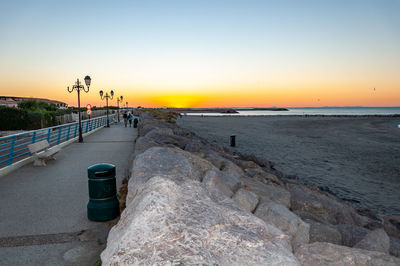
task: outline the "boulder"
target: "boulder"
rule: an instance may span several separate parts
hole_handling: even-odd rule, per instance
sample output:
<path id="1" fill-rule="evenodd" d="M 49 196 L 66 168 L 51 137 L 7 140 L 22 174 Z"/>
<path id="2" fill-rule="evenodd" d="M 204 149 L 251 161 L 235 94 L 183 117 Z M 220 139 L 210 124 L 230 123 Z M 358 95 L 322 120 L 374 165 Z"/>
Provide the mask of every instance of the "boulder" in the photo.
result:
<path id="1" fill-rule="evenodd" d="M 204 146 L 202 142 L 198 140 L 190 140 L 186 145 L 184 149 L 185 150 L 189 152 L 201 152 L 203 150 Z"/>
<path id="2" fill-rule="evenodd" d="M 220 155 L 215 152 L 209 151 L 211 152 L 205 153 L 206 157 L 205 158 L 209 161 L 216 167 L 227 174 L 235 177 L 238 179 L 243 178 L 244 174 L 243 170 L 238 166 L 229 160 Z"/>
<path id="3" fill-rule="evenodd" d="M 337 266 L 345 266 L 349 265 L 360 266 L 370 265 L 379 266 L 391 266 L 400 265 L 400 259 L 381 252 L 364 250 L 342 246 L 324 242 L 316 242 L 311 244 L 302 244 L 296 247 L 295 254 L 301 264 L 301 265 L 324 266 L 328 265 Z"/>
<path id="4" fill-rule="evenodd" d="M 361 219 L 364 219 L 363 226 L 364 227 L 370 230 L 379 229 L 377 228 L 382 228 L 384 223 L 384 219 L 378 214 L 374 211 L 364 208 L 362 209 L 358 209 L 356 210 L 358 214 L 360 214 Z"/>
<path id="5" fill-rule="evenodd" d="M 224 175 L 221 171 L 217 170 L 211 170 L 207 172 L 203 178 L 203 183 L 209 186 L 215 187 L 217 189 L 221 192 L 226 196 L 230 198 L 234 193 L 231 188 L 228 184 L 224 182 L 223 178 L 220 177 Z"/>
<path id="6" fill-rule="evenodd" d="M 381 228 L 382 229 L 377 229 L 370 232 L 360 241 L 353 247 L 355 248 L 366 249 L 366 250 L 377 251 L 389 254 L 390 242 L 390 241 L 389 237 L 383 229 Z"/>
<path id="7" fill-rule="evenodd" d="M 262 158 L 260 158 L 252 154 L 244 154 L 246 155 L 241 155 L 242 160 L 249 161 L 251 161 L 269 171 L 270 169 L 271 171 L 273 167 L 273 163 L 272 162 Z"/>
<path id="8" fill-rule="evenodd" d="M 244 173 L 242 169 L 232 162 L 226 159 L 225 159 L 221 168 L 220 169 L 227 174 L 231 176 L 235 177 L 240 180 L 244 175 Z"/>
<path id="9" fill-rule="evenodd" d="M 283 187 L 284 187 L 284 183 L 276 176 L 263 170 L 261 167 L 255 167 L 253 168 L 248 168 L 244 169 L 245 173 L 251 177 L 260 179 L 261 180 L 269 181 L 266 183 L 274 183 Z"/>
<path id="10" fill-rule="evenodd" d="M 335 196 L 310 189 L 304 186 L 297 185 L 293 185 L 289 190 L 291 195 L 291 207 L 294 211 L 299 210 L 308 212 L 320 217 L 324 220 L 332 224 L 333 224 L 365 225 L 361 222 L 363 221 L 357 213 L 350 207 L 339 201 Z"/>
<path id="11" fill-rule="evenodd" d="M 242 160 L 237 160 L 236 164 L 244 170 L 246 169 L 250 169 L 257 168 L 255 169 L 262 168 L 259 165 L 252 161 Z"/>
<path id="12" fill-rule="evenodd" d="M 159 130 L 153 130 L 148 133 L 145 136 L 152 139 L 157 143 L 162 144 L 169 144 L 173 145 L 182 149 L 184 149 L 187 144 L 190 140 L 187 138 L 182 136 L 166 134 L 162 134 L 157 131 Z"/>
<path id="13" fill-rule="evenodd" d="M 400 257 L 400 239 L 392 237 L 390 237 L 390 245 L 389 254 L 393 256 Z"/>
<path id="14" fill-rule="evenodd" d="M 384 216 L 383 219 L 383 225 L 384 229 L 389 236 L 394 236 L 392 237 L 400 238 L 400 218 L 395 216 Z"/>
<path id="15" fill-rule="evenodd" d="M 117 225 L 112 228 L 108 236 L 107 247 L 101 254 L 102 265 L 300 265 L 292 252 L 288 236 L 275 227 L 264 222 L 235 204 L 233 200 L 222 196 L 214 190 L 194 180 L 186 179 L 183 183 L 178 183 L 165 177 L 154 176 L 141 186 L 140 191 L 130 203 L 122 214 Z"/>
<path id="16" fill-rule="evenodd" d="M 274 202 L 285 206 L 289 208 L 290 206 L 290 194 L 287 190 L 280 186 L 273 184 L 268 184 L 264 182 L 256 177 L 252 178 L 245 176 L 241 178 L 242 183 L 251 191 L 258 195 L 260 199 L 260 203 L 270 202 Z"/>
<path id="17" fill-rule="evenodd" d="M 145 183 L 150 178 L 156 175 L 165 175 L 169 176 L 178 182 L 186 178 L 201 181 L 206 172 L 210 170 L 217 170 L 211 163 L 195 155 L 177 148 L 157 147 L 152 147 L 141 154 L 137 155 L 133 163 L 131 181 L 128 185 L 128 191 L 133 193 L 128 193 L 127 202 L 131 201 L 135 195 L 141 184 Z"/>
<path id="18" fill-rule="evenodd" d="M 336 225 L 336 227 L 339 231 L 341 233 L 342 239 L 342 245 L 349 246 L 347 247 L 352 247 L 357 243 L 363 239 L 363 238 L 371 231 L 362 227 L 350 225 L 338 224 L 340 225 Z"/>
<path id="19" fill-rule="evenodd" d="M 254 193 L 248 190 L 241 188 L 235 194 L 232 199 L 237 203 L 246 209 L 251 212 L 255 209 L 259 201 L 259 197 Z"/>
<path id="20" fill-rule="evenodd" d="M 146 137 L 140 137 L 136 139 L 135 146 L 135 151 L 134 149 L 135 155 L 142 153 L 148 149 L 152 147 L 159 146 L 161 146 L 160 145 L 151 139 Z"/>
<path id="21" fill-rule="evenodd" d="M 293 210 L 293 212 L 304 220 L 313 220 L 311 221 L 323 224 L 330 224 L 322 218 L 321 217 L 309 212 L 301 210 Z"/>
<path id="22" fill-rule="evenodd" d="M 176 135 L 192 138 L 192 139 L 194 138 L 198 138 L 194 133 L 187 129 L 182 128 L 177 126 L 176 125 L 173 129 L 173 133 Z"/>
<path id="23" fill-rule="evenodd" d="M 171 128 L 172 126 L 172 124 L 167 123 L 163 121 L 151 118 L 142 118 L 142 116 L 139 120 L 138 128 L 139 136 L 144 136 L 148 133 L 154 129 L 161 128 Z"/>
<path id="24" fill-rule="evenodd" d="M 160 127 L 156 127 L 154 128 L 144 136 L 148 136 L 150 139 L 152 134 L 171 135 L 174 135 L 173 130 L 170 128 Z"/>
<path id="25" fill-rule="evenodd" d="M 267 223 L 271 223 L 291 237 L 292 244 L 303 243 L 309 243 L 309 233 L 310 225 L 302 221 L 299 217 L 290 211 L 284 206 L 271 202 L 267 203 L 263 203 L 258 206 L 255 212 L 255 215 L 263 220 Z"/>
<path id="26" fill-rule="evenodd" d="M 306 223 L 310 224 L 310 243 L 317 242 L 327 242 L 339 245 L 341 245 L 342 241 L 341 233 L 339 231 L 335 226 L 329 224 L 319 223 L 312 220 L 305 220 Z"/>

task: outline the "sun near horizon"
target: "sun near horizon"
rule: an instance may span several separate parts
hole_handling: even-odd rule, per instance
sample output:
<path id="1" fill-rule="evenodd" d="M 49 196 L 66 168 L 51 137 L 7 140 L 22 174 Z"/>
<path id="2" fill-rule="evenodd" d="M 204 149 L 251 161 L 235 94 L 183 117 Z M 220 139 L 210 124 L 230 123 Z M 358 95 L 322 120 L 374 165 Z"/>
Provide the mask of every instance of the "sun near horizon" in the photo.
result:
<path id="1" fill-rule="evenodd" d="M 99 90 L 114 91 L 116 97 L 124 96 L 121 105 L 155 107 L 309 107 L 332 106 L 400 106 L 400 16 L 400 1 L 336 1 L 332 2 L 312 1 L 212 1 L 144 1 L 98 2 L 94 3 L 74 1 L 52 3 L 45 1 L 6 1 L 2 4 L 3 14 L 0 18 L 0 95 L 47 98 L 65 102 L 72 106 L 78 105 L 76 92 L 69 94 L 66 87 L 90 74 L 92 81 L 89 93 L 81 93 L 81 105 L 105 106 L 105 102 L 100 99 Z M 108 104 L 117 106 L 116 98 Z"/>

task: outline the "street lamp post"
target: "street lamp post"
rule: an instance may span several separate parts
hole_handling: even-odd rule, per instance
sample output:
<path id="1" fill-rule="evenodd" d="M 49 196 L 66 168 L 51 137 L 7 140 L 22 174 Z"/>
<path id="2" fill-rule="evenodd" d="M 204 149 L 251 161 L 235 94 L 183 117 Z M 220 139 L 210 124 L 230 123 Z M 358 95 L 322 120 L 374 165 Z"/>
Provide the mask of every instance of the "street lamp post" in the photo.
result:
<path id="1" fill-rule="evenodd" d="M 90 76 L 87 75 L 84 79 L 87 89 L 85 87 L 79 80 L 78 78 L 76 82 L 71 88 L 70 90 L 70 87 L 67 87 L 68 92 L 71 93 L 74 91 L 72 90 L 76 90 L 78 95 L 78 110 L 79 132 L 79 142 L 83 142 L 82 132 L 81 123 L 81 119 L 80 100 L 80 91 L 82 90 L 87 93 L 88 91 L 89 93 L 89 89 L 91 81 L 91 80 Z"/>
<path id="2" fill-rule="evenodd" d="M 110 127 L 109 124 L 109 118 L 108 103 L 108 99 L 112 100 L 114 95 L 114 93 L 112 89 L 110 92 L 110 96 L 107 91 L 104 96 L 104 94 L 102 90 L 101 89 L 99 93 L 102 100 L 106 99 L 107 121 L 107 126 L 105 127 Z"/>
<path id="3" fill-rule="evenodd" d="M 118 112 L 118 122 L 120 122 L 120 117 L 119 108 L 120 110 L 119 105 L 120 100 L 122 103 L 123 97 L 124 96 L 121 96 L 117 98 Z"/>

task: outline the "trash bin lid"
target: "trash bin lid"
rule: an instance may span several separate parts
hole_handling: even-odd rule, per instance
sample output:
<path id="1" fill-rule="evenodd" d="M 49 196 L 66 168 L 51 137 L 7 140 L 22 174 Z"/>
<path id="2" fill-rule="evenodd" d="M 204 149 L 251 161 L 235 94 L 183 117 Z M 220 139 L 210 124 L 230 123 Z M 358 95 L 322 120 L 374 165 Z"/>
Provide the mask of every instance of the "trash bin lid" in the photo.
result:
<path id="1" fill-rule="evenodd" d="M 115 165 L 110 164 L 106 163 L 100 163 L 98 164 L 93 165 L 89 167 L 88 168 L 88 178 L 91 179 L 101 179 L 105 177 L 115 177 L 116 169 Z"/>

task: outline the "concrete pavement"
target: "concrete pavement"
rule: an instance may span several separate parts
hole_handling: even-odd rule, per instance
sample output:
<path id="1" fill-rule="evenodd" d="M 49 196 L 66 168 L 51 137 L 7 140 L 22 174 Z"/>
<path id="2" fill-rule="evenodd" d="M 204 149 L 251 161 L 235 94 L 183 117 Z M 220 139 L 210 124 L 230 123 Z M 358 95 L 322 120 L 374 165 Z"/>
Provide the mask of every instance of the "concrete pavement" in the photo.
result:
<path id="1" fill-rule="evenodd" d="M 137 135 L 137 130 L 133 128 L 125 128 L 122 122 L 118 124 L 112 124 L 110 128 L 104 128 L 93 134 L 84 138 L 84 143 L 76 142 L 62 149 L 56 156 L 57 160 L 48 162 L 46 167 L 35 167 L 31 165 L 27 165 L 7 175 L 0 178 L 0 265 L 93 265 L 99 257 L 100 252 L 105 248 L 106 237 L 111 226 L 109 223 L 100 223 L 92 222 L 87 219 L 86 206 L 88 199 L 88 188 L 87 167 L 97 163 L 106 162 L 116 165 L 117 184 L 118 190 L 123 179 L 129 175 L 129 161 L 134 148 L 134 141 Z"/>

